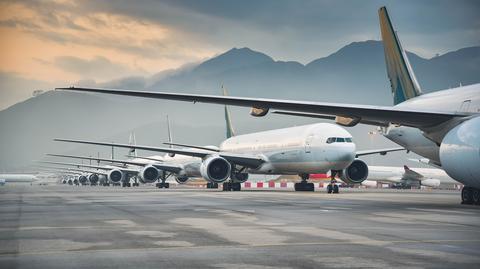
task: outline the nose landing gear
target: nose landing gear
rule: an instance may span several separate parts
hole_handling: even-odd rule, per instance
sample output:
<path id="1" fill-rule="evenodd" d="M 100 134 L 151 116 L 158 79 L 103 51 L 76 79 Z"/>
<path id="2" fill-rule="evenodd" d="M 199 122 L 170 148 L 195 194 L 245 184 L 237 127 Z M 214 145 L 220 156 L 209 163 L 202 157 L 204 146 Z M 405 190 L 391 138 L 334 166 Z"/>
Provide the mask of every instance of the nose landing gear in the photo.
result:
<path id="1" fill-rule="evenodd" d="M 339 193 L 339 188 L 337 184 L 336 184 L 337 182 L 335 178 L 335 175 L 338 173 L 335 171 L 331 171 L 331 180 L 327 187 L 327 193 L 335 193 L 333 194 Z"/>

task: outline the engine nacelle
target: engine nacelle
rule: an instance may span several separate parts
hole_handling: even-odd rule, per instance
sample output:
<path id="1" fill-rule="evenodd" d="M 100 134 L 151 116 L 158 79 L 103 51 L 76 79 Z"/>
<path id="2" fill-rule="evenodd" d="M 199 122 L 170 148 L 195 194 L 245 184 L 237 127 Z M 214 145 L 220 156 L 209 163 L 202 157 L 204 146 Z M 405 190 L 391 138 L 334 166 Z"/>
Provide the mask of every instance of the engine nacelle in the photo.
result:
<path id="1" fill-rule="evenodd" d="M 439 154 L 442 167 L 449 176 L 468 186 L 473 187 L 480 188 L 480 117 L 476 117 L 462 123 L 451 130 L 446 134 L 442 141 Z"/>
<path id="2" fill-rule="evenodd" d="M 92 185 L 96 185 L 97 184 L 99 180 L 99 176 L 97 174 L 93 173 L 89 175 L 88 178 L 88 179 Z"/>
<path id="3" fill-rule="evenodd" d="M 242 183 L 247 181 L 249 177 L 248 173 L 236 173 L 232 172 L 231 174 L 231 178 L 234 182 L 238 183 Z"/>
<path id="4" fill-rule="evenodd" d="M 152 183 L 156 181 L 159 177 L 160 176 L 160 172 L 158 169 L 151 165 L 146 165 L 140 172 L 140 181 L 143 183 Z"/>
<path id="5" fill-rule="evenodd" d="M 341 172 L 340 176 L 341 180 L 348 184 L 356 184 L 361 183 L 367 179 L 368 175 L 368 166 L 365 162 L 361 161 L 363 160 L 355 159 L 350 166 L 343 170 Z"/>
<path id="6" fill-rule="evenodd" d="M 436 179 L 424 179 L 426 180 L 421 180 L 420 184 L 424 186 L 435 188 L 438 188 L 440 185 L 440 180 Z"/>
<path id="7" fill-rule="evenodd" d="M 83 185 L 86 185 L 88 181 L 88 180 L 87 176 L 81 175 L 80 175 L 78 179 L 79 183 Z"/>
<path id="8" fill-rule="evenodd" d="M 67 181 L 69 185 L 73 185 L 73 180 L 72 179 L 68 179 L 68 181 Z"/>
<path id="9" fill-rule="evenodd" d="M 228 161 L 221 157 L 216 155 L 214 156 L 210 156 L 205 159 L 202 163 L 200 167 L 200 172 L 203 178 L 210 182 L 221 183 L 225 181 L 229 178 L 231 171 L 231 165 Z"/>
<path id="10" fill-rule="evenodd" d="M 125 176 L 123 172 L 121 170 L 117 169 L 114 169 L 109 172 L 107 177 L 109 181 L 116 183 L 123 181 L 123 180 Z"/>

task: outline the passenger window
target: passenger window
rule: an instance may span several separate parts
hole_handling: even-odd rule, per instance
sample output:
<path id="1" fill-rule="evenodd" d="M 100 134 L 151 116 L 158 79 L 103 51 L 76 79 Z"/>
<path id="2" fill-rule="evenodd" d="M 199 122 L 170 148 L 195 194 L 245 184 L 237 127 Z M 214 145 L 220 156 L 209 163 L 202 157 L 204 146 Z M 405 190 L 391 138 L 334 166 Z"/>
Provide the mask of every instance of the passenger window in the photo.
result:
<path id="1" fill-rule="evenodd" d="M 352 143 L 352 138 L 345 138 L 345 141 L 349 143 Z"/>
<path id="2" fill-rule="evenodd" d="M 345 142 L 345 139 L 343 138 L 336 138 L 336 142 Z"/>
<path id="3" fill-rule="evenodd" d="M 328 144 L 334 143 L 335 142 L 335 138 L 333 137 L 329 137 L 326 142 Z"/>

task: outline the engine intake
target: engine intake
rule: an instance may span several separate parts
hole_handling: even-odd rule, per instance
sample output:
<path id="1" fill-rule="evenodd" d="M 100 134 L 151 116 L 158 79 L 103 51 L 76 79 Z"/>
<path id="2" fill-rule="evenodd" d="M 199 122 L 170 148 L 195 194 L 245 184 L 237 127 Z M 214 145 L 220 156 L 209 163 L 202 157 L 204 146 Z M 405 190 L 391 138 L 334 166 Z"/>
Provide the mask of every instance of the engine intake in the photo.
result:
<path id="1" fill-rule="evenodd" d="M 94 185 L 98 183 L 99 179 L 99 176 L 97 174 L 93 173 L 91 174 L 90 174 L 88 178 L 90 182 L 90 183 Z"/>
<path id="2" fill-rule="evenodd" d="M 86 176 L 82 175 L 81 176 L 80 175 L 78 179 L 80 183 L 80 184 L 84 185 L 88 182 L 88 178 Z"/>
<path id="3" fill-rule="evenodd" d="M 108 179 L 113 182 L 117 183 L 123 180 L 124 178 L 124 174 L 121 170 L 117 169 L 112 169 L 108 174 Z"/>
<path id="4" fill-rule="evenodd" d="M 152 183 L 156 181 L 160 175 L 160 171 L 158 169 L 151 165 L 147 165 L 141 170 L 140 175 L 140 181 L 143 183 Z"/>
<path id="5" fill-rule="evenodd" d="M 368 165 L 364 162 L 358 159 L 355 159 L 350 166 L 343 170 L 342 171 L 340 177 L 345 183 L 350 184 L 356 184 L 361 183 L 367 179 L 368 175 Z"/>
<path id="6" fill-rule="evenodd" d="M 225 181 L 229 178 L 231 171 L 231 165 L 228 161 L 223 158 L 219 156 L 210 156 L 205 159 L 202 163 L 200 167 L 200 172 L 203 178 L 209 181 L 217 183 L 221 183 Z"/>

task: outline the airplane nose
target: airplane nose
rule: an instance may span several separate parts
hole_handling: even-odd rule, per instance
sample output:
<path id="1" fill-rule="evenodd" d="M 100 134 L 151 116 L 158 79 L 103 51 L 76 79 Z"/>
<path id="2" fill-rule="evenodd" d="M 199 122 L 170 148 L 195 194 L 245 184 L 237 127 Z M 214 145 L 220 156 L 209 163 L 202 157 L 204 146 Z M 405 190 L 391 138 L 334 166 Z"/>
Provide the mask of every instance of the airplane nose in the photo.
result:
<path id="1" fill-rule="evenodd" d="M 355 158 L 355 146 L 352 144 L 347 145 L 339 146 L 337 150 L 337 160 L 340 162 L 352 162 Z"/>

